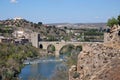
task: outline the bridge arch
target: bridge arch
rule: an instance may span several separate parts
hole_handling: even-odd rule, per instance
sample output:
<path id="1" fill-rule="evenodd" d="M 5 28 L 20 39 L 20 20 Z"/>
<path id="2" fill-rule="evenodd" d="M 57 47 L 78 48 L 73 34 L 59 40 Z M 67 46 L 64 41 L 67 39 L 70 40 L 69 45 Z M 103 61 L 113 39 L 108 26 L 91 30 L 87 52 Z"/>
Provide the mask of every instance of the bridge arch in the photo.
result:
<path id="1" fill-rule="evenodd" d="M 48 52 L 53 53 L 54 53 L 56 49 L 54 45 L 53 44 L 49 44 L 47 47 L 47 52 L 50 53 Z"/>
<path id="2" fill-rule="evenodd" d="M 76 47 L 76 51 L 82 51 L 82 45 L 77 45 Z"/>
<path id="3" fill-rule="evenodd" d="M 39 42 L 39 47 L 45 50 L 47 50 L 48 46 L 52 44 L 53 46 L 54 44 L 55 50 L 55 56 L 58 57 L 59 57 L 60 52 L 63 47 L 67 45 L 72 45 L 76 48 L 73 49 L 77 49 L 79 51 L 81 50 L 80 46 L 82 46 L 83 51 L 84 50 L 86 46 L 84 45 L 89 44 L 91 44 L 91 42 Z M 80 52 L 78 52 L 78 53 L 79 53 Z"/>
<path id="4" fill-rule="evenodd" d="M 39 48 L 42 49 L 43 49 L 43 45 L 41 44 L 39 44 Z"/>
<path id="5" fill-rule="evenodd" d="M 75 48 L 76 52 L 74 52 L 78 55 L 82 50 L 83 46 L 82 45 L 79 45 L 75 46 Z"/>
<path id="6" fill-rule="evenodd" d="M 60 54 L 71 55 L 71 51 L 75 49 L 75 48 L 74 44 L 68 44 L 64 45 L 60 48 L 59 53 Z"/>

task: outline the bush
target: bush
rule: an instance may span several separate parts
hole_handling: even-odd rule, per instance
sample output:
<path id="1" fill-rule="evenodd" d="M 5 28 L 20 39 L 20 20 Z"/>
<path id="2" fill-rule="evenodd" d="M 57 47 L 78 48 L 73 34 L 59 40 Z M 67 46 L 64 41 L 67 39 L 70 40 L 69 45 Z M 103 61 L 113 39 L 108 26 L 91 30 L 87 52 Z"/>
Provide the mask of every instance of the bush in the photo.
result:
<path id="1" fill-rule="evenodd" d="M 25 59 L 29 57 L 37 57 L 39 53 L 39 50 L 29 45 L 17 45 L 17 46 L 13 44 L 1 43 L 0 46 L 0 69 L 1 67 L 0 73 L 1 73 L 0 75 L 2 75 L 3 80 L 17 80 L 16 77 L 17 75 L 20 71 L 23 66 L 23 64 L 22 64 Z M 13 68 L 15 69 L 10 69 Z M 2 74 L 1 72 L 2 70 Z"/>
<path id="2" fill-rule="evenodd" d="M 118 25 L 118 20 L 113 17 L 114 18 L 108 19 L 107 26 L 112 27 L 115 25 Z"/>
<path id="3" fill-rule="evenodd" d="M 73 78 L 77 78 L 81 75 L 77 72 L 76 72 L 73 74 Z"/>

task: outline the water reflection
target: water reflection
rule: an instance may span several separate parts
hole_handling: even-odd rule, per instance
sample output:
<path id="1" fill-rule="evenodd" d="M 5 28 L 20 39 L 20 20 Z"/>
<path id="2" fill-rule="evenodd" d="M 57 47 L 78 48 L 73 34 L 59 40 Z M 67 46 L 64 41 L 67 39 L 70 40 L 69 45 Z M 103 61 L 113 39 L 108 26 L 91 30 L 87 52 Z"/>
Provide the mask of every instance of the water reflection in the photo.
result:
<path id="1" fill-rule="evenodd" d="M 25 66 L 22 70 L 20 75 L 18 76 L 22 79 L 19 80 L 46 80 L 46 78 L 49 79 L 55 70 L 55 69 L 57 65 L 62 63 L 63 62 L 58 62 L 52 61 L 54 62 L 44 62 L 36 64 L 31 64 L 30 66 L 30 64 Z M 52 59 L 56 59 L 54 58 L 53 58 Z M 52 58 L 48 58 L 50 59 Z"/>

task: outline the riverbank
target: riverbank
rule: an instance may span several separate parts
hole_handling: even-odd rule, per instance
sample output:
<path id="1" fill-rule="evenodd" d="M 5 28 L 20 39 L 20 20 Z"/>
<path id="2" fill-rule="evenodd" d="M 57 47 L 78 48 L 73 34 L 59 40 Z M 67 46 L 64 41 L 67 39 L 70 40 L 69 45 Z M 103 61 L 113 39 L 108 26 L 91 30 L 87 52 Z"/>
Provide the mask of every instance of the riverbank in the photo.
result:
<path id="1" fill-rule="evenodd" d="M 69 67 L 74 64 L 75 66 L 77 59 L 77 55 L 79 54 L 75 54 L 75 53 L 70 56 L 67 55 L 70 53 L 65 53 L 67 54 L 62 54 L 58 57 L 60 58 L 56 58 L 55 56 L 49 56 L 51 55 L 44 57 L 43 57 L 39 59 L 38 58 L 34 59 L 29 59 L 24 62 L 26 64 L 28 64 L 23 68 L 22 69 L 22 70 L 20 74 L 19 75 L 20 80 L 33 80 L 33 79 L 37 80 L 41 79 L 42 80 L 68 80 L 69 77 L 68 74 Z"/>
<path id="2" fill-rule="evenodd" d="M 18 79 L 18 75 L 21 71 L 21 70 L 25 65 L 24 66 L 23 61 L 27 59 L 28 58 L 39 57 L 43 56 L 39 53 L 40 51 L 40 50 L 31 46 L 32 45 L 15 45 L 11 43 L 12 44 L 0 43 L 0 80 L 16 80 Z"/>
<path id="3" fill-rule="evenodd" d="M 77 52 L 77 48 L 76 50 L 74 46 L 73 49 L 71 51 L 64 54 L 61 54 L 65 56 L 64 58 L 66 58 L 65 62 L 63 59 L 63 56 L 60 55 L 60 57 L 62 57 L 61 59 L 57 58 L 57 59 L 53 61 L 54 60 L 47 60 L 48 59 L 51 57 L 54 57 L 54 54 L 50 54 L 46 53 L 44 53 L 48 51 L 38 49 L 34 47 L 33 47 L 30 45 L 15 45 L 11 43 L 11 44 L 4 43 L 0 43 L 0 80 L 18 80 L 18 76 L 21 72 L 21 70 L 25 67 L 24 62 L 26 60 L 33 59 L 34 62 L 35 59 L 39 59 L 43 60 L 40 62 L 45 62 L 44 58 L 46 58 L 46 60 L 48 62 L 64 62 L 65 65 L 70 66 L 74 64 L 76 64 L 77 57 L 75 56 L 77 56 L 79 52 Z M 59 69 L 55 71 L 52 77 L 52 80 L 55 80 L 59 78 L 59 79 L 63 79 L 66 80 L 64 79 L 68 78 L 68 71 L 65 71 L 59 68 Z M 66 76 L 62 76 L 63 73 Z M 36 62 L 39 63 L 39 60 Z M 67 49 L 68 51 L 70 50 L 68 49 Z M 76 51 L 77 53 L 77 54 L 75 53 Z M 63 77 L 58 77 L 61 76 Z M 66 61 L 67 59 L 67 63 Z M 49 65 L 48 66 L 49 68 Z"/>

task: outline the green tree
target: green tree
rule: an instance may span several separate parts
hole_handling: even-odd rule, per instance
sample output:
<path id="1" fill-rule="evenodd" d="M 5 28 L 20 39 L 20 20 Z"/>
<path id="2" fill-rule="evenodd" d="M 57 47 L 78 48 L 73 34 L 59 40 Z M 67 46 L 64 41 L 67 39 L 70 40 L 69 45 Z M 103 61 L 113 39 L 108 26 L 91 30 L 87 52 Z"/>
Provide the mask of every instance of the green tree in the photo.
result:
<path id="1" fill-rule="evenodd" d="M 118 23 L 120 26 L 120 14 L 117 19 L 118 19 Z"/>
<path id="2" fill-rule="evenodd" d="M 54 52 L 55 50 L 55 46 L 53 45 L 49 45 L 47 50 L 50 52 Z"/>
<path id="3" fill-rule="evenodd" d="M 55 38 L 56 37 L 51 35 L 47 37 L 49 38 L 46 40 L 51 41 L 57 41 L 57 39 Z"/>
<path id="4" fill-rule="evenodd" d="M 67 29 L 66 25 L 65 27 L 64 25 L 64 29 Z"/>
<path id="5" fill-rule="evenodd" d="M 112 27 L 115 25 L 118 25 L 118 20 L 113 17 L 114 18 L 108 19 L 107 26 Z"/>
<path id="6" fill-rule="evenodd" d="M 42 22 L 38 22 L 38 25 L 41 26 L 42 24 Z"/>

